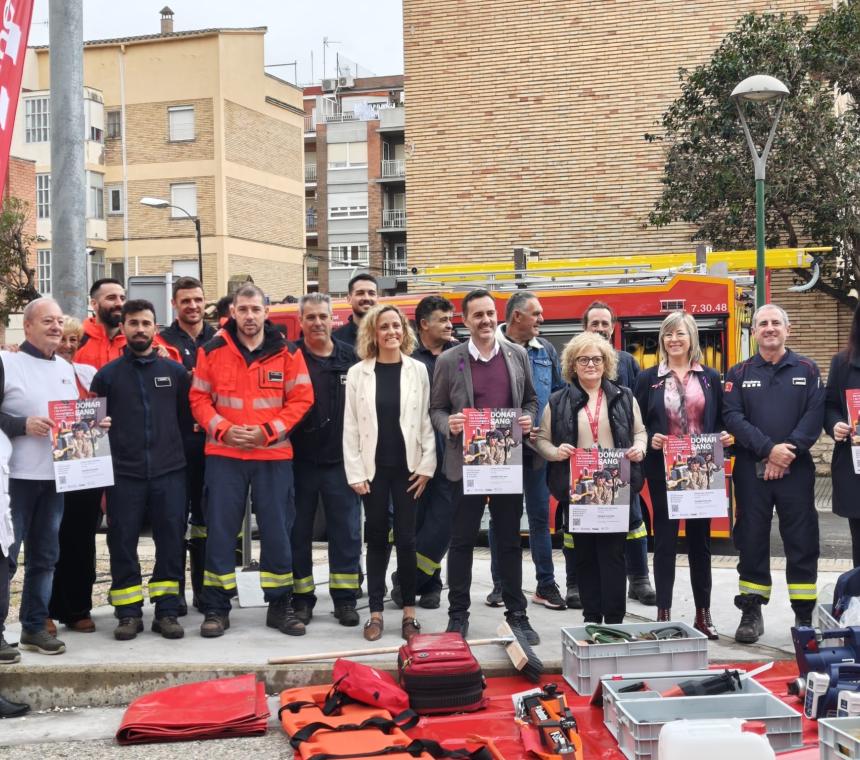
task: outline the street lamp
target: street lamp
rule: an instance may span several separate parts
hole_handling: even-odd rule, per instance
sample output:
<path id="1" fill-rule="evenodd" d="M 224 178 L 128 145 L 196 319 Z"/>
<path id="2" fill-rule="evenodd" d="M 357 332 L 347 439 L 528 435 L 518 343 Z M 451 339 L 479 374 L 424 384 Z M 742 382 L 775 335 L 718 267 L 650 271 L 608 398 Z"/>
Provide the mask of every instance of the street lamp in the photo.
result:
<path id="1" fill-rule="evenodd" d="M 183 213 L 189 219 L 195 224 L 198 258 L 198 270 L 200 283 L 203 284 L 203 263 L 202 248 L 201 227 L 199 217 L 192 215 L 184 208 L 174 205 L 163 199 L 148 197 L 144 197 L 140 199 L 140 204 L 150 207 L 160 209 L 172 208 Z"/>
<path id="2" fill-rule="evenodd" d="M 787 86 L 777 79 L 768 75 L 755 75 L 745 79 L 735 87 L 731 94 L 737 108 L 754 164 L 756 188 L 756 309 L 765 303 L 765 224 L 764 209 L 765 187 L 765 166 L 784 104 L 784 99 L 789 93 Z M 743 108 L 744 101 L 755 104 L 779 100 L 763 151 L 759 155 L 752 137 Z"/>

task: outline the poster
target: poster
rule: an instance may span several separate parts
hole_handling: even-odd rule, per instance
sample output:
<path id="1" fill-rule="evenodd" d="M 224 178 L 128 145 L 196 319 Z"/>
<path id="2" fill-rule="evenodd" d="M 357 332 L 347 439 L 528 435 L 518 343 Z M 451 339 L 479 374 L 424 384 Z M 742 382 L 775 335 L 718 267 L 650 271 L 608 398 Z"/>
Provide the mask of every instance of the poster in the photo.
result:
<path id="1" fill-rule="evenodd" d="M 848 423 L 850 427 L 850 438 L 852 455 L 854 470 L 855 474 L 860 474 L 860 389 L 846 389 L 846 401 L 848 417 Z"/>
<path id="2" fill-rule="evenodd" d="M 513 494 L 523 493 L 522 478 L 522 430 L 517 421 L 522 411 L 516 408 L 467 408 L 462 411 L 466 417 L 463 438 L 463 482 L 465 495 Z"/>
<path id="3" fill-rule="evenodd" d="M 626 533 L 629 529 L 629 514 L 631 497 L 630 480 L 630 462 L 625 456 L 626 449 L 608 449 L 591 448 L 587 449 L 576 449 L 570 459 L 570 499 L 568 528 L 571 532 L 590 533 Z"/>
<path id="4" fill-rule="evenodd" d="M 106 416 L 107 401 L 104 397 L 70 401 L 49 401 L 49 415 L 56 425 L 53 436 L 53 454 L 56 488 L 58 493 L 113 485 L 114 481 L 108 431 L 99 427 L 99 422 Z"/>
<path id="5" fill-rule="evenodd" d="M 702 434 L 691 436 L 668 436 L 663 451 L 666 476 L 668 511 L 670 519 L 687 519 L 725 517 L 728 512 L 723 447 L 719 439 L 719 434 Z"/>

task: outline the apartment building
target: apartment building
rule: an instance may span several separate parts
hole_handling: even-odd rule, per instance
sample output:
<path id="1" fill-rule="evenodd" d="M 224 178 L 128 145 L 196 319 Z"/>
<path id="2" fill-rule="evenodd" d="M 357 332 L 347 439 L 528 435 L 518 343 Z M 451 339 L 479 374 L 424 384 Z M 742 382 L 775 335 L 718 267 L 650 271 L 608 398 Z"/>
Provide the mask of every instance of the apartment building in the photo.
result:
<path id="1" fill-rule="evenodd" d="M 359 271 L 369 271 L 379 278 L 381 291 L 393 291 L 397 288 L 396 277 L 406 273 L 407 255 L 404 92 L 402 76 L 376 77 L 355 77 L 342 75 L 304 89 L 305 129 L 306 275 L 309 289 L 338 294 L 345 293 L 349 278 Z"/>
<path id="2" fill-rule="evenodd" d="M 164 8 L 159 33 L 84 42 L 84 94 L 87 117 L 87 231 L 91 280 L 106 275 L 123 279 L 137 275 L 198 275 L 198 245 L 194 219 L 199 219 L 204 286 L 212 299 L 249 277 L 277 301 L 304 292 L 303 114 L 302 89 L 264 72 L 264 27 L 173 31 L 173 12 Z M 12 152 L 36 160 L 37 199 L 40 273 L 50 268 L 50 99 L 49 48 L 28 48 Z M 167 207 L 155 208 L 141 204 L 142 197 L 166 200 Z"/>

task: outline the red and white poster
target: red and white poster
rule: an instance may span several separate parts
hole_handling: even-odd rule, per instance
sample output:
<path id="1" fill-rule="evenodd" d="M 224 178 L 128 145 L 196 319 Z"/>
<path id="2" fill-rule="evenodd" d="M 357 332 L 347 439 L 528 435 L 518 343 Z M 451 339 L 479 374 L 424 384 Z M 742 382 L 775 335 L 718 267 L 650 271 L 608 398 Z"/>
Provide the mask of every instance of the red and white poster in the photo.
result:
<path id="1" fill-rule="evenodd" d="M 856 474 L 860 474 L 860 389 L 846 389 L 846 401 L 848 417 L 848 423 L 850 427 L 850 438 L 854 469 Z"/>
<path id="2" fill-rule="evenodd" d="M 522 410 L 514 408 L 467 408 L 462 411 L 466 417 L 464 429 L 463 472 L 464 494 L 511 494 L 522 493 L 522 430 L 517 422 Z"/>
<path id="3" fill-rule="evenodd" d="M 33 8 L 33 0 L 3 0 L 3 8 L 0 32 L 0 198 L 4 193 L 17 106 L 21 85 L 25 57 Z"/>
<path id="4" fill-rule="evenodd" d="M 630 461 L 625 457 L 626 449 L 577 448 L 570 459 L 569 510 L 568 528 L 571 532 L 588 533 L 626 533 L 629 528 L 629 512 L 631 500 L 630 483 Z"/>
<path id="5" fill-rule="evenodd" d="M 663 450 L 666 478 L 669 519 L 687 519 L 725 517 L 728 509 L 723 450 L 718 434 L 701 434 L 692 436 L 668 436 Z"/>

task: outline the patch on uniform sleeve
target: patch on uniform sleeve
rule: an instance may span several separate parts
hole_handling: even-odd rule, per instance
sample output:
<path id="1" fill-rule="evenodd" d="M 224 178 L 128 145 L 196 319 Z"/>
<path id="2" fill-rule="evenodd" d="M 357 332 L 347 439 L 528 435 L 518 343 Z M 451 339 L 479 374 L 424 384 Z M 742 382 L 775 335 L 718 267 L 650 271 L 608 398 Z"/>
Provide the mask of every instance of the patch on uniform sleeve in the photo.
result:
<path id="1" fill-rule="evenodd" d="M 727 393 L 731 392 L 733 388 L 733 381 L 729 381 L 725 383 L 724 391 Z"/>
<path id="2" fill-rule="evenodd" d="M 267 381 L 270 383 L 283 383 L 284 375 L 282 371 L 267 371 Z"/>
<path id="3" fill-rule="evenodd" d="M 792 384 L 795 385 L 800 386 L 804 386 L 808 383 L 806 377 L 792 377 Z"/>
<path id="4" fill-rule="evenodd" d="M 172 387 L 172 378 L 169 376 L 163 376 L 159 377 L 155 377 L 154 380 L 155 387 L 159 388 Z"/>

